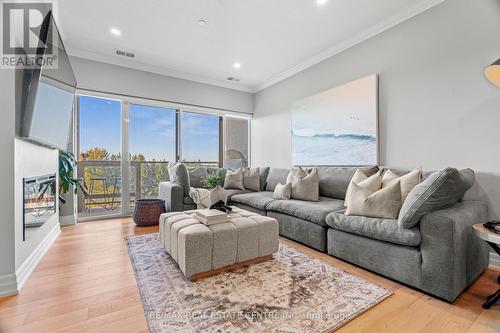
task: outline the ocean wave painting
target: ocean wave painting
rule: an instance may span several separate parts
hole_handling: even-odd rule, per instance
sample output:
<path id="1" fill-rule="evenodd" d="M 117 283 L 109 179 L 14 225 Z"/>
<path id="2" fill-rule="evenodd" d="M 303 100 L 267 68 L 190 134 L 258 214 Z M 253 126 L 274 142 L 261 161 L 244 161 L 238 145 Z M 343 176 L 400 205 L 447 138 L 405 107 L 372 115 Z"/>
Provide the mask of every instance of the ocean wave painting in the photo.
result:
<path id="1" fill-rule="evenodd" d="M 371 75 L 366 77 L 301 100 L 294 103 L 292 110 L 292 159 L 294 165 L 368 165 L 377 164 L 378 160 L 377 119 L 377 100 L 378 92 L 376 75 Z"/>

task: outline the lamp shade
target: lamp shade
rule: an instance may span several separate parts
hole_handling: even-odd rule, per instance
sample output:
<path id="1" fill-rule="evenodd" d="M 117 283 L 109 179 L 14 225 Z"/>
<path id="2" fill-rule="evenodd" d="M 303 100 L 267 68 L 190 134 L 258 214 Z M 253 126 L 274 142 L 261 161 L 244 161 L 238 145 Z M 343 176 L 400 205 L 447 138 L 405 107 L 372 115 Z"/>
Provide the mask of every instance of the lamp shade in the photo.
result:
<path id="1" fill-rule="evenodd" d="M 499 87 L 500 87 L 500 59 L 499 59 L 485 69 L 485 75 L 488 80 L 495 85 Z"/>

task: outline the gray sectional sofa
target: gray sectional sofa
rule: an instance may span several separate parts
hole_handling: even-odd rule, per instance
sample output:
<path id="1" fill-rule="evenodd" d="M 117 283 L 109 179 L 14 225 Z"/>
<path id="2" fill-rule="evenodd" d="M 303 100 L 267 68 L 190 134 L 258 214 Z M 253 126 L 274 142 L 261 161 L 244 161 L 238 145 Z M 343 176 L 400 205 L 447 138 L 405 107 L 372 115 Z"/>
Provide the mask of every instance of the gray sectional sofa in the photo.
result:
<path id="1" fill-rule="evenodd" d="M 320 182 L 320 197 L 318 202 L 312 202 L 296 200 L 273 200 L 273 192 L 277 183 L 285 183 L 289 169 L 261 168 L 261 179 L 265 180 L 265 184 L 261 184 L 262 192 L 231 191 L 230 195 L 232 204 L 244 209 L 273 217 L 279 221 L 279 231 L 281 235 L 344 260 L 451 302 L 481 274 L 488 266 L 488 246 L 472 235 L 472 224 L 485 222 L 488 218 L 488 208 L 485 202 L 460 200 L 452 207 L 432 212 L 423 216 L 416 227 L 409 229 L 401 227 L 396 220 L 391 220 L 345 215 L 344 201 L 348 185 L 356 169 L 355 167 L 318 167 Z M 167 210 L 192 209 L 183 194 L 184 190 L 177 184 L 166 182 L 160 185 L 160 196 L 167 201 Z M 368 167 L 363 170 L 368 175 L 379 171 L 378 167 Z M 400 174 L 405 174 L 405 170 L 395 170 Z M 422 177 L 426 177 L 431 173 L 424 173 Z"/>

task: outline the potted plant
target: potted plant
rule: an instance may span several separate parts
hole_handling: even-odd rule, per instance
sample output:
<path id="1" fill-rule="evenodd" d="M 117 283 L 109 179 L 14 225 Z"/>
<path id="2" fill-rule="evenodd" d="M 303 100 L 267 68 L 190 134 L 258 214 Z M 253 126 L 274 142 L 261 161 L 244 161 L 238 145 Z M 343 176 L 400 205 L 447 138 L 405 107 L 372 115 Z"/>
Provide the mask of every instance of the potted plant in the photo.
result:
<path id="1" fill-rule="evenodd" d="M 74 221 L 74 207 L 68 207 L 68 209 L 64 209 L 67 199 L 63 196 L 68 193 L 73 189 L 76 195 L 78 188 L 86 195 L 88 193 L 81 179 L 74 178 L 74 174 L 76 166 L 76 160 L 73 154 L 69 152 L 60 150 L 59 155 L 58 170 L 59 168 L 59 199 L 60 203 L 59 207 L 60 215 L 60 221 L 63 216 L 69 218 L 68 220 Z M 43 188 L 40 196 L 43 196 L 47 190 L 52 189 L 56 186 L 56 179 L 51 179 L 39 185 Z M 74 224 L 74 222 L 66 222 L 63 224 Z"/>
<path id="2" fill-rule="evenodd" d="M 204 178 L 202 182 L 204 187 L 208 189 L 213 189 L 217 187 L 218 186 L 223 186 L 225 178 L 225 174 L 223 170 L 218 170 L 210 174 Z"/>

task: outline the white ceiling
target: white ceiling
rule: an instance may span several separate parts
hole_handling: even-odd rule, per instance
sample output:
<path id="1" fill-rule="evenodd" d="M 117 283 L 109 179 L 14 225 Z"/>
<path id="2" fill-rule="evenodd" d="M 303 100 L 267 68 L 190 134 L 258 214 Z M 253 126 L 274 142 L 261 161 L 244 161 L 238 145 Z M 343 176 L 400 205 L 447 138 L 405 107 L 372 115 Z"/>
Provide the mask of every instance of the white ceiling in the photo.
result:
<path id="1" fill-rule="evenodd" d="M 98 1 L 62 0 L 58 3 L 56 18 L 68 53 L 77 56 L 241 90 L 255 92 L 296 73 L 410 18 L 444 1 L 440 0 L 331 0 L 320 6 L 315 0 L 105 0 Z M 115 55 L 115 49 L 136 53 L 136 58 L 130 59 Z M 118 37 L 109 33 L 112 27 L 118 28 L 122 34 Z M 228 76 L 238 77 L 241 81 L 237 83 L 227 81 Z M 238 71 L 232 67 L 237 60 L 242 66 Z M 206 27 L 198 25 L 199 18 L 207 21 Z"/>

